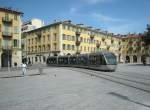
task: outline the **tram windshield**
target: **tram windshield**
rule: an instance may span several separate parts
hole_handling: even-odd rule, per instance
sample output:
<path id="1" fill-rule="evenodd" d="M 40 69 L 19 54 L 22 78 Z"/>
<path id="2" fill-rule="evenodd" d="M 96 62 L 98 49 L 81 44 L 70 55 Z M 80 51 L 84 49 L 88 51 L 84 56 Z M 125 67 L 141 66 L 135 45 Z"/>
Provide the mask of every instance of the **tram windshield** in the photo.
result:
<path id="1" fill-rule="evenodd" d="M 104 54 L 105 57 L 107 61 L 107 65 L 108 64 L 116 65 L 117 63 L 116 56 L 115 55 L 111 53 L 106 53 L 108 54 Z"/>

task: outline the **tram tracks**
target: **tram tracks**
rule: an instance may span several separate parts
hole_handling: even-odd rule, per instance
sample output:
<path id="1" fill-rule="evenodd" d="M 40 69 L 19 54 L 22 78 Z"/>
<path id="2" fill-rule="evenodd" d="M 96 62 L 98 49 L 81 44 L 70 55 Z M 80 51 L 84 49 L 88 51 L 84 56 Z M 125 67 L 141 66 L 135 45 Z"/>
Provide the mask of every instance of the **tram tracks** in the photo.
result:
<path id="1" fill-rule="evenodd" d="M 78 68 L 69 68 L 70 70 L 75 71 L 82 73 L 87 74 L 91 76 L 93 76 L 107 80 L 111 81 L 112 82 L 126 86 L 134 88 L 138 90 L 144 91 L 145 92 L 150 93 L 150 83 L 146 83 L 142 81 L 140 81 L 133 79 L 129 78 L 125 78 L 118 76 L 111 75 L 113 74 L 115 74 L 115 72 L 114 72 L 111 74 L 110 75 L 110 72 L 104 72 L 106 73 L 102 72 L 96 71 Z"/>

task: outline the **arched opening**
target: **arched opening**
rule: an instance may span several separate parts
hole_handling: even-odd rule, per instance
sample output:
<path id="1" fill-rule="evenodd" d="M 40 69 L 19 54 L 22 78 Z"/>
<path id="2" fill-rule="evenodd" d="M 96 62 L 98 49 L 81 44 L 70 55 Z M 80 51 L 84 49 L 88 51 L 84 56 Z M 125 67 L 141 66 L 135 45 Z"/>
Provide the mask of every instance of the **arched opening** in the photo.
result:
<path id="1" fill-rule="evenodd" d="M 135 54 L 133 57 L 133 62 L 136 63 L 137 61 L 137 56 Z"/>
<path id="2" fill-rule="evenodd" d="M 130 61 L 130 57 L 128 56 L 126 56 L 126 63 L 129 63 Z"/>
<path id="3" fill-rule="evenodd" d="M 11 51 L 7 50 L 9 51 L 4 51 L 1 55 L 1 66 L 4 67 L 8 67 L 8 64 L 10 68 L 11 66 L 12 61 L 11 63 L 12 56 Z"/>
<path id="4" fill-rule="evenodd" d="M 67 56 L 70 56 L 72 54 L 68 53 L 67 52 Z"/>

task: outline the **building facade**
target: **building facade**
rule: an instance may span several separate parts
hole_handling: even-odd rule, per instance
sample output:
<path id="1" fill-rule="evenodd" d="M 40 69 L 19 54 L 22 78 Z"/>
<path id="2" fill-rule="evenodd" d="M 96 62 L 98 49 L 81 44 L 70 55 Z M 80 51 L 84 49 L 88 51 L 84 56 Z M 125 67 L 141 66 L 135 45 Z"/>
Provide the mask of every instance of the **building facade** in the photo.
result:
<path id="1" fill-rule="evenodd" d="M 122 37 L 122 46 L 121 53 L 123 57 L 123 61 L 125 61 L 127 63 L 141 63 L 146 54 L 147 56 L 150 55 L 150 47 L 145 48 L 145 44 L 142 39 L 143 37 L 143 35 L 141 34 L 129 34 L 127 35 L 125 36 L 127 37 Z M 148 56 L 146 60 L 146 62 L 149 63 L 150 63 L 150 60 Z"/>
<path id="2" fill-rule="evenodd" d="M 30 31 L 41 27 L 44 26 L 44 21 L 43 21 L 39 19 L 35 18 L 28 21 L 24 22 L 23 23 L 21 27 L 21 31 L 24 32 Z"/>
<path id="3" fill-rule="evenodd" d="M 81 24 L 74 24 L 70 21 L 59 21 L 49 25 L 27 32 L 23 33 L 24 39 L 26 39 L 26 41 L 27 45 L 24 48 L 25 51 L 26 49 L 26 56 L 23 57 L 26 58 L 27 58 L 29 62 L 33 63 L 33 64 L 41 62 L 45 62 L 47 57 L 49 56 L 64 55 L 81 54 L 95 52 L 101 51 L 105 51 L 105 50 L 114 52 L 118 58 L 118 60 L 120 59 L 121 55 L 120 53 L 121 39 L 118 38 L 111 33 L 105 32 L 103 32 L 98 29 L 94 29 L 90 27 L 86 27 Z"/>
<path id="4" fill-rule="evenodd" d="M 23 23 L 21 27 L 22 33 L 23 33 L 36 29 L 41 27 L 44 26 L 44 22 L 42 20 L 35 18 L 33 19 L 32 19 Z M 22 54 L 23 58 L 26 58 L 24 57 L 28 55 L 27 54 L 26 49 L 27 51 L 26 46 L 26 40 L 24 35 L 22 35 L 21 44 L 21 46 L 23 50 L 22 49 Z"/>
<path id="5" fill-rule="evenodd" d="M 23 14 L 22 12 L 10 9 L 11 8 L 0 8 L 0 66 L 3 67 L 9 67 L 18 66 L 20 65 L 22 60 L 21 51 L 21 17 Z"/>

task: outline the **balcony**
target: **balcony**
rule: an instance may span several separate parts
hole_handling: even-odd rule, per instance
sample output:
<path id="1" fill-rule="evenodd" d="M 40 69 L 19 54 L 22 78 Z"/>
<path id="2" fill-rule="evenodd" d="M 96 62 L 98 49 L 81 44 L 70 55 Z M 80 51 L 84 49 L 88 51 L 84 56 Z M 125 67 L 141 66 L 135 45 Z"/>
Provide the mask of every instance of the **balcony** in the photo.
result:
<path id="1" fill-rule="evenodd" d="M 13 19 L 11 19 L 8 17 L 2 17 L 2 20 L 3 22 L 12 23 Z"/>
<path id="2" fill-rule="evenodd" d="M 101 44 L 100 43 L 96 43 L 96 47 L 99 48 Z"/>
<path id="3" fill-rule="evenodd" d="M 76 41 L 76 46 L 79 46 L 81 42 L 80 41 Z"/>
<path id="4" fill-rule="evenodd" d="M 105 38 L 102 38 L 102 41 L 105 41 Z"/>
<path id="5" fill-rule="evenodd" d="M 107 50 L 109 51 L 110 50 L 110 46 L 107 46 Z"/>
<path id="6" fill-rule="evenodd" d="M 12 50 L 12 46 L 10 45 L 2 45 L 2 50 Z"/>
<path id="7" fill-rule="evenodd" d="M 8 31 L 4 31 L 3 33 L 2 31 L 2 36 L 7 37 L 12 37 L 13 35 L 13 33 Z"/>
<path id="8" fill-rule="evenodd" d="M 92 39 L 94 39 L 95 35 L 93 34 L 91 34 L 90 37 Z"/>
<path id="9" fill-rule="evenodd" d="M 77 31 L 76 32 L 76 36 L 80 36 L 81 32 Z"/>

